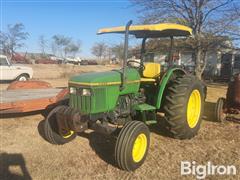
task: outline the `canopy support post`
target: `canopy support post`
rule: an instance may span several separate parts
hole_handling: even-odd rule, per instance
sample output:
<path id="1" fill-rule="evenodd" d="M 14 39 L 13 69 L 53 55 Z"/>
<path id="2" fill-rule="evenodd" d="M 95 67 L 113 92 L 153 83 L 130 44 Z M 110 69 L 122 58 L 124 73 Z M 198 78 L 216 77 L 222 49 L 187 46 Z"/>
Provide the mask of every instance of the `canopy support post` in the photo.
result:
<path id="1" fill-rule="evenodd" d="M 147 38 L 146 37 L 142 39 L 142 41 L 141 52 L 139 53 L 141 53 L 140 56 L 141 63 L 143 63 L 143 60 L 145 52 L 145 43 Z"/>
<path id="2" fill-rule="evenodd" d="M 120 90 L 123 90 L 125 88 L 126 76 L 126 71 L 125 73 L 127 64 L 128 52 L 128 41 L 129 33 L 129 29 L 132 23 L 132 20 L 131 20 L 126 24 L 125 29 L 125 34 L 124 49 L 124 57 L 123 62 L 122 77 L 122 82 L 120 88 Z"/>
<path id="3" fill-rule="evenodd" d="M 173 36 L 170 36 L 171 41 L 170 42 L 170 47 L 168 59 L 169 67 L 173 66 L 173 49 L 174 41 Z"/>

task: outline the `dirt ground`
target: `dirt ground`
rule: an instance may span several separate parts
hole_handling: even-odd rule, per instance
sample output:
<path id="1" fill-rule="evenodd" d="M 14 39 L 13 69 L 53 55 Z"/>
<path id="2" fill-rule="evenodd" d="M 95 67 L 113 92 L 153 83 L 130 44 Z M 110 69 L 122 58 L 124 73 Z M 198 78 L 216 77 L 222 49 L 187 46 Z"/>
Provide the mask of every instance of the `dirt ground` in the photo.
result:
<path id="1" fill-rule="evenodd" d="M 163 180 L 172 179 L 197 179 L 193 176 L 180 176 L 180 165 L 181 161 L 196 161 L 196 164 L 206 165 L 208 161 L 215 165 L 235 165 L 237 168 L 237 176 L 209 176 L 205 179 L 240 179 L 240 124 L 230 122 L 226 122 L 222 124 L 214 122 L 213 116 L 214 106 L 218 97 L 226 95 L 226 86 L 214 84 L 208 86 L 207 101 L 205 105 L 205 111 L 204 120 L 198 135 L 194 138 L 190 140 L 176 140 L 169 137 L 162 131 L 160 125 L 151 127 L 151 139 L 149 152 L 145 162 L 141 167 L 134 172 L 125 172 L 117 168 L 115 163 L 113 154 L 115 139 L 104 135 L 98 134 L 92 131 L 88 131 L 79 135 L 75 140 L 62 146 L 58 146 L 52 145 L 45 141 L 39 134 L 41 123 L 44 117 L 38 113 L 27 114 L 23 116 L 1 117 L 0 122 L 0 179 L 85 179 L 159 179 Z M 79 73 L 91 71 L 111 69 L 114 67 L 94 66 L 74 67 L 70 66 L 48 65 L 34 65 L 34 78 L 44 80 L 49 82 L 55 87 L 60 87 L 67 86 L 67 78 L 74 73 Z M 8 84 L 1 84 L 1 89 L 5 89 Z"/>

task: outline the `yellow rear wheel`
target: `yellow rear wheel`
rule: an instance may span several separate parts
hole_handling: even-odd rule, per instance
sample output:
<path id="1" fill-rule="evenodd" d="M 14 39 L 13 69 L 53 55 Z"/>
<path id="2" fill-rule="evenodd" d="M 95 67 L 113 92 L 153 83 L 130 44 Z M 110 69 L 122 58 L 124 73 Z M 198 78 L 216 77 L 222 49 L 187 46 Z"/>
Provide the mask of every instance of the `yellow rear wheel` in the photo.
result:
<path id="1" fill-rule="evenodd" d="M 201 95 L 199 91 L 200 90 L 194 89 L 196 90 L 193 90 L 189 98 L 188 104 L 187 107 L 187 121 L 190 128 L 194 128 L 197 124 L 198 123 L 201 112 Z"/>
<path id="2" fill-rule="evenodd" d="M 165 97 L 163 104 L 163 109 L 165 114 L 166 128 L 171 136 L 175 138 L 182 139 L 189 139 L 195 136 L 198 132 L 200 128 L 202 116 L 204 108 L 203 104 L 205 96 L 206 89 L 202 82 L 195 77 L 190 75 L 185 75 L 172 80 L 168 83 L 168 87 L 165 91 Z"/>

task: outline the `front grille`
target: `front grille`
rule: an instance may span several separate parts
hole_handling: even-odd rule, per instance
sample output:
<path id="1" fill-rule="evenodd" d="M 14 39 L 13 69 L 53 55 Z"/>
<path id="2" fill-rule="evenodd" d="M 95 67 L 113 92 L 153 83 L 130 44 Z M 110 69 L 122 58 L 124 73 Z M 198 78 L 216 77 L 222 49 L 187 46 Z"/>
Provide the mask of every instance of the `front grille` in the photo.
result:
<path id="1" fill-rule="evenodd" d="M 70 106 L 73 107 L 75 109 L 79 110 L 80 113 L 84 113 L 84 114 L 92 112 L 91 111 L 91 103 L 92 105 L 91 101 L 92 97 L 90 96 L 84 96 L 74 95 L 70 95 L 70 103 L 71 101 Z"/>
<path id="2" fill-rule="evenodd" d="M 96 109 L 101 111 L 106 109 L 107 108 L 106 105 L 106 89 L 104 88 L 98 88 L 94 90 L 94 96 L 95 104 L 94 102 L 95 108 Z"/>
<path id="3" fill-rule="evenodd" d="M 75 109 L 79 110 L 79 112 L 84 114 L 101 112 L 106 110 L 107 109 L 106 96 L 106 89 L 104 88 L 95 88 L 97 89 L 92 89 L 92 95 L 90 96 L 81 96 L 79 93 L 75 94 L 70 94 L 70 106 Z M 79 90 L 78 88 L 77 93 Z"/>

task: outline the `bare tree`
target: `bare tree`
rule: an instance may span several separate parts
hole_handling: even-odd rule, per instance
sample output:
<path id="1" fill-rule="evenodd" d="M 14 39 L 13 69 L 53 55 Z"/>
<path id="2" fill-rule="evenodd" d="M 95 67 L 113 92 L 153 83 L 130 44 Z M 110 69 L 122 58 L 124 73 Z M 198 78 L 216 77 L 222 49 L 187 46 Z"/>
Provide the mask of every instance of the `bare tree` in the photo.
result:
<path id="1" fill-rule="evenodd" d="M 112 54 L 117 58 L 120 60 L 123 60 L 124 56 L 124 46 L 121 42 L 121 44 L 114 45 L 111 49 L 112 49 Z"/>
<path id="2" fill-rule="evenodd" d="M 81 42 L 79 41 L 75 42 L 71 42 L 66 46 L 65 46 L 64 50 L 66 55 L 67 53 L 68 55 L 68 53 L 72 55 L 74 58 L 76 55 L 76 53 L 80 52 Z"/>
<path id="3" fill-rule="evenodd" d="M 92 50 L 92 54 L 99 58 L 101 60 L 102 57 L 105 56 L 107 51 L 108 47 L 104 42 L 97 42 L 99 43 L 95 43 L 91 50 Z"/>
<path id="4" fill-rule="evenodd" d="M 189 26 L 193 29 L 193 38 L 191 41 L 192 48 L 194 51 L 194 58 L 196 66 L 195 72 L 197 77 L 201 78 L 201 75 L 206 65 L 206 52 L 211 45 L 212 47 L 212 43 L 217 43 L 214 39 L 214 37 L 223 36 L 229 36 L 233 40 L 239 37 L 240 31 L 239 27 L 240 19 L 240 0 L 132 0 L 133 4 L 137 5 L 142 13 L 140 13 L 144 15 L 139 18 L 145 23 L 173 22 Z"/>
<path id="5" fill-rule="evenodd" d="M 71 42 L 71 38 L 67 37 L 63 35 L 55 35 L 51 38 L 53 39 L 52 49 L 54 46 L 56 53 L 57 53 L 62 57 L 66 57 L 66 56 L 68 52 L 67 50 L 66 52 L 66 48 Z M 64 55 L 63 53 L 64 51 Z"/>
<path id="6" fill-rule="evenodd" d="M 53 43 L 52 41 L 51 46 L 51 50 L 52 52 L 56 57 L 57 53 L 57 47 L 54 41 Z"/>
<path id="7" fill-rule="evenodd" d="M 47 46 L 47 41 L 44 35 L 40 35 L 39 38 L 39 46 L 41 50 L 41 52 L 44 57 L 45 53 Z"/>
<path id="8" fill-rule="evenodd" d="M 1 47 L 4 53 L 10 54 L 11 56 L 12 57 L 17 49 L 23 47 L 24 45 L 23 41 L 27 39 L 29 35 L 27 32 L 24 32 L 25 27 L 24 26 L 22 23 L 18 23 L 14 25 L 8 25 L 7 30 L 7 32 L 2 32 L 1 30 L 0 35 Z"/>

